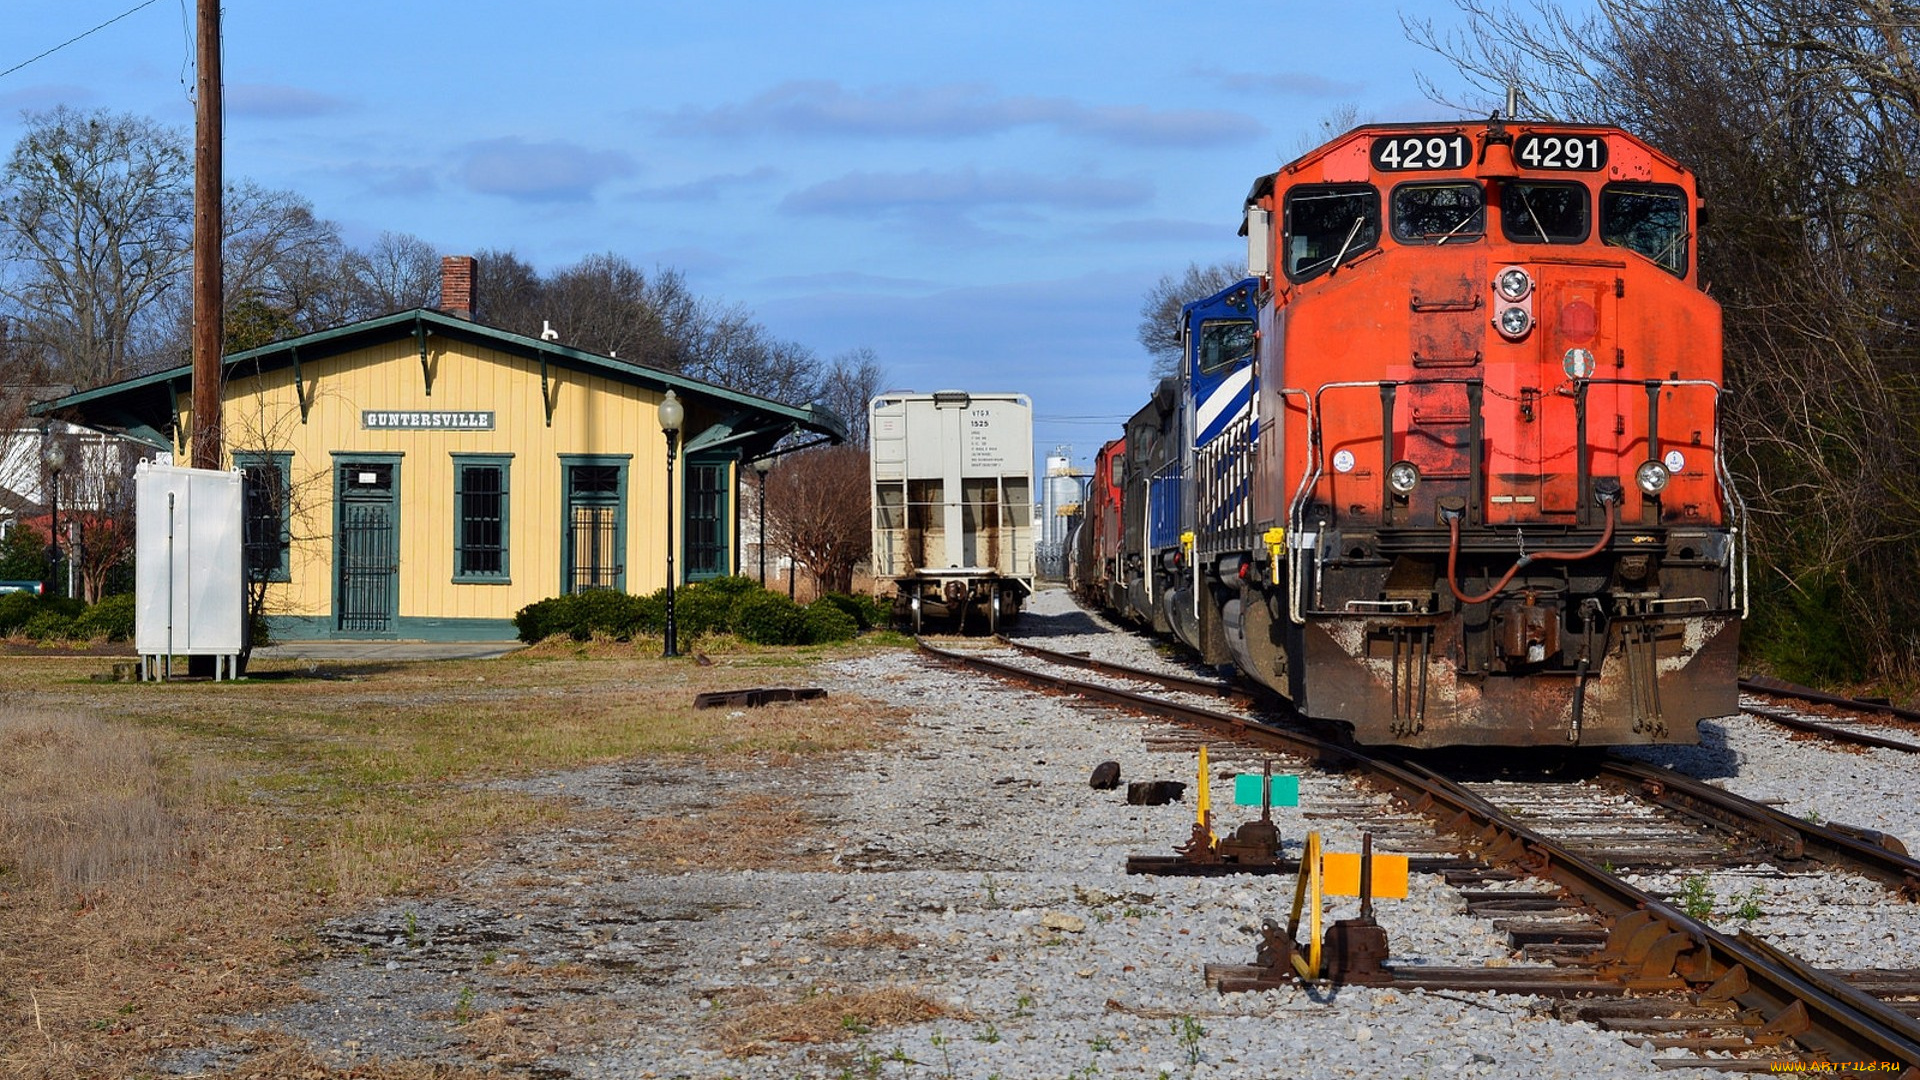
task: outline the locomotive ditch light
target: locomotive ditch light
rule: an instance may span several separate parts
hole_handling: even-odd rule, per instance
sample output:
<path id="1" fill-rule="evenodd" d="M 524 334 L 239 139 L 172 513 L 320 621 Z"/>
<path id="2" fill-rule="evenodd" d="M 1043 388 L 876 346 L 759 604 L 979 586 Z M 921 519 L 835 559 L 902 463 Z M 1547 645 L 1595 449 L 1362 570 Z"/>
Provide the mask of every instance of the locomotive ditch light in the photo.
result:
<path id="1" fill-rule="evenodd" d="M 1403 497 L 1410 495 L 1419 482 L 1420 476 L 1417 466 L 1407 461 L 1401 461 L 1393 464 L 1388 471 L 1387 478 L 1389 487 L 1394 493 Z"/>
<path id="2" fill-rule="evenodd" d="M 1528 333 L 1532 325 L 1532 315 L 1525 308 L 1518 306 L 1510 306 L 1501 310 L 1498 315 L 1496 325 L 1501 334 L 1509 339 L 1518 340 Z"/>
<path id="3" fill-rule="evenodd" d="M 1523 300 L 1533 291 L 1534 283 L 1527 271 L 1521 267 L 1513 266 L 1503 270 L 1495 277 L 1495 287 L 1501 297 L 1511 302 L 1517 302 Z"/>
<path id="4" fill-rule="evenodd" d="M 1646 495 L 1658 495 L 1669 484 L 1671 473 L 1661 461 L 1650 460 L 1642 463 L 1636 470 L 1635 479 L 1640 488 Z"/>

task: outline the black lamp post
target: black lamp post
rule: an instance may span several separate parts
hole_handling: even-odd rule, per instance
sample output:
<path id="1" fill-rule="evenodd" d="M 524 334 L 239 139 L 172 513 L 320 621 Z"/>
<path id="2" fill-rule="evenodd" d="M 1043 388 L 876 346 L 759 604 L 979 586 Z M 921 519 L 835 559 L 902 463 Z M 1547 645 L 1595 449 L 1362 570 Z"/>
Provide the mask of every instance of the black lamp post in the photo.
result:
<path id="1" fill-rule="evenodd" d="M 771 458 L 762 458 L 753 462 L 753 467 L 758 476 L 759 488 L 759 513 L 758 517 L 759 545 L 759 573 L 760 585 L 764 589 L 766 585 L 766 552 L 768 536 L 766 513 L 766 481 L 772 465 Z"/>
<path id="2" fill-rule="evenodd" d="M 50 520 L 48 556 L 49 568 L 48 572 L 55 586 L 59 587 L 60 552 L 58 506 L 59 476 L 66 462 L 65 449 L 49 428 L 43 428 L 42 461 L 49 475 L 49 488 Z"/>
<path id="3" fill-rule="evenodd" d="M 679 433 L 684 420 L 685 413 L 673 390 L 669 389 L 658 408 L 658 419 L 666 441 L 667 486 L 666 491 L 666 568 L 667 572 L 666 613 L 663 656 L 667 658 L 677 657 L 675 602 L 674 519 L 674 464 Z"/>

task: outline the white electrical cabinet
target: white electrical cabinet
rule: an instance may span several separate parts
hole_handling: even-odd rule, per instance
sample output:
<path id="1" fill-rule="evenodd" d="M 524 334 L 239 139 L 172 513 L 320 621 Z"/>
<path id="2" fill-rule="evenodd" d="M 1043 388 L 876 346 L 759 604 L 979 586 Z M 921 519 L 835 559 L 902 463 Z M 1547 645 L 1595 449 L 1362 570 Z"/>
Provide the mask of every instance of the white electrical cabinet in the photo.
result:
<path id="1" fill-rule="evenodd" d="M 215 656 L 215 677 L 236 675 L 247 629 L 243 536 L 244 487 L 241 472 L 167 467 L 143 460 L 136 468 L 136 645 L 146 680 L 167 676 L 173 656 Z"/>

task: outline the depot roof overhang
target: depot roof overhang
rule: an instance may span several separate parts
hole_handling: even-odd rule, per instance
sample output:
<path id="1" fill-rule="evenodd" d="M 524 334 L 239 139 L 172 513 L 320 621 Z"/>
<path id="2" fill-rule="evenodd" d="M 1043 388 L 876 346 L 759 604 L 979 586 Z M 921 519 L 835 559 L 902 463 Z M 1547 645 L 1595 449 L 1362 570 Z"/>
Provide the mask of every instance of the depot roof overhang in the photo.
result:
<path id="1" fill-rule="evenodd" d="M 749 459 L 765 456 L 787 435 L 800 435 L 799 445 L 782 446 L 782 453 L 823 442 L 840 443 L 847 439 L 846 421 L 821 404 L 794 406 L 706 383 L 657 368 L 634 364 L 464 320 L 430 309 L 415 309 L 269 344 L 227 356 L 223 361 L 222 382 L 327 358 L 408 337 L 417 340 L 424 365 L 430 335 L 523 356 L 548 367 L 579 371 L 664 392 L 670 388 L 689 404 L 715 418 L 711 424 L 687 432 L 684 452 L 725 450 Z M 164 450 L 173 448 L 169 434 L 178 422 L 177 395 L 189 392 L 193 367 L 186 365 L 34 404 L 29 411 L 34 416 L 53 416 L 86 426 L 121 433 Z"/>

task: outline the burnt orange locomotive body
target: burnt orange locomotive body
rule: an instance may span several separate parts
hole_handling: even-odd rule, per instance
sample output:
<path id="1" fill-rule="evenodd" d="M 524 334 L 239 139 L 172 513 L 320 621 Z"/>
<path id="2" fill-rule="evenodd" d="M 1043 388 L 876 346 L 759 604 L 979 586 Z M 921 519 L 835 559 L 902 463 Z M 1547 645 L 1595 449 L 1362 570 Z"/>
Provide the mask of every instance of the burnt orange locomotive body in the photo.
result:
<path id="1" fill-rule="evenodd" d="M 1196 515 L 1180 561 L 1191 566 L 1200 647 L 1286 694 L 1307 714 L 1351 724 L 1362 743 L 1406 745 L 1598 745 L 1697 741 L 1698 720 L 1736 711 L 1735 662 L 1744 591 L 1741 509 L 1723 457 L 1720 307 L 1700 288 L 1695 256 L 1700 200 L 1692 173 L 1618 128 L 1500 122 L 1363 126 L 1257 181 L 1246 205 L 1251 270 L 1260 284 L 1250 421 L 1233 446 L 1195 448 Z M 1210 494 L 1210 472 L 1250 474 L 1242 488 Z M 1208 506 L 1233 497 L 1249 501 L 1243 515 Z"/>
<path id="2" fill-rule="evenodd" d="M 1068 576 L 1071 589 L 1084 602 L 1099 609 L 1120 610 L 1125 604 L 1125 578 L 1122 565 L 1122 468 L 1125 457 L 1125 439 L 1106 442 L 1096 454 L 1094 471 L 1086 488 L 1080 520 L 1069 540 Z"/>

